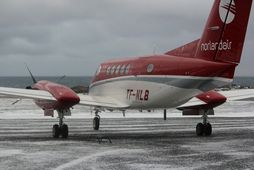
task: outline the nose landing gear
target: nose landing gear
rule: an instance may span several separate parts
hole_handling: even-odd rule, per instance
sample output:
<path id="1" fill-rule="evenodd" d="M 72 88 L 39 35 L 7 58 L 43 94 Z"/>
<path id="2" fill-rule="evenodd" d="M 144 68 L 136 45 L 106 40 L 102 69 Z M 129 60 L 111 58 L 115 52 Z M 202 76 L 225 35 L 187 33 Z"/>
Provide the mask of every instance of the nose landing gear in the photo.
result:
<path id="1" fill-rule="evenodd" d="M 52 132 L 53 139 L 54 138 L 59 138 L 60 135 L 63 138 L 68 138 L 68 133 L 69 133 L 68 129 L 68 125 L 67 125 L 63 123 L 64 115 L 65 112 L 63 111 L 58 111 L 59 120 L 59 124 L 57 124 L 53 125 Z"/>

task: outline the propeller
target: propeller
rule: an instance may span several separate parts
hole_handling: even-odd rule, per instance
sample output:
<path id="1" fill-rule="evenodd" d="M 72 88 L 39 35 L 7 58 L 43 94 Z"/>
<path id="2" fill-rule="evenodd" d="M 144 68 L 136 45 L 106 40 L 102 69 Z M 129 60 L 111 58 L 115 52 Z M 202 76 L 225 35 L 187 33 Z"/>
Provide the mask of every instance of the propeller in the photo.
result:
<path id="1" fill-rule="evenodd" d="M 66 75 L 64 75 L 60 77 L 55 81 L 58 83 L 66 77 Z"/>
<path id="2" fill-rule="evenodd" d="M 36 80 L 29 68 L 27 64 L 26 63 L 26 67 L 32 79 L 34 84 L 38 82 Z"/>
<path id="3" fill-rule="evenodd" d="M 89 87 L 81 86 L 75 86 L 71 88 L 74 92 L 79 93 L 88 93 Z M 37 81 L 33 75 L 27 64 L 25 63 L 27 70 L 29 73 L 32 80 L 33 84 L 36 84 L 37 82 Z M 66 75 L 64 75 L 60 77 L 56 80 L 56 83 L 58 83 L 65 78 L 66 78 Z M 26 89 L 32 89 L 31 85 L 29 86 L 27 86 Z"/>
<path id="4" fill-rule="evenodd" d="M 29 73 L 34 84 L 38 82 L 36 80 L 29 68 L 27 64 L 25 63 L 27 69 Z M 12 103 L 10 104 L 14 105 L 20 102 L 21 100 L 22 102 L 22 99 L 18 99 Z M 27 86 L 26 89 L 32 89 L 32 87 L 31 86 Z"/>
<path id="5" fill-rule="evenodd" d="M 31 71 L 26 63 L 25 64 L 27 69 L 34 84 L 37 83 L 37 82 Z M 31 86 L 27 86 L 26 89 L 32 89 L 32 87 Z"/>

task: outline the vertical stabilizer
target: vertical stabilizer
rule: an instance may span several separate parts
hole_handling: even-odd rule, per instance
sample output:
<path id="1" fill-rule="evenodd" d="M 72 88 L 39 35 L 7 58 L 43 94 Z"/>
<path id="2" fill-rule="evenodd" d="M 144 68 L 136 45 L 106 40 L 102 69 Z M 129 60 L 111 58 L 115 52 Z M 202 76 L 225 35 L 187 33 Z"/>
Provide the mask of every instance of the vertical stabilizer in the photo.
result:
<path id="1" fill-rule="evenodd" d="M 252 0 L 215 0 L 212 10 L 210 14 L 202 36 L 198 44 L 195 56 L 197 58 L 203 59 L 211 61 L 215 61 L 233 63 L 240 63 L 241 56 L 245 38 L 251 8 L 252 4 Z"/>

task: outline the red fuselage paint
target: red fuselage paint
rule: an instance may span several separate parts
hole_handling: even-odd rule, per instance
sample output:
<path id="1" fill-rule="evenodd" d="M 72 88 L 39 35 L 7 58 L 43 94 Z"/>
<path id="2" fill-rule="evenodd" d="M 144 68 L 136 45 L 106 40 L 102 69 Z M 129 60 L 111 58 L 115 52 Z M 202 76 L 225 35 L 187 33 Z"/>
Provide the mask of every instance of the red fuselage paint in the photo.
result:
<path id="1" fill-rule="evenodd" d="M 218 77 L 232 79 L 234 75 L 234 71 L 236 66 L 235 64 L 214 62 L 200 59 L 180 57 L 173 56 L 167 55 L 154 55 L 156 56 L 151 56 L 135 58 L 126 59 L 118 60 L 114 60 L 103 63 L 100 67 L 100 72 L 93 77 L 92 83 L 99 81 L 120 77 L 126 76 L 145 75 L 162 75 L 168 76 L 166 75 L 177 76 L 186 76 L 209 77 Z M 118 66 L 124 66 L 131 65 L 127 74 L 114 71 L 114 72 L 107 73 L 108 67 L 115 67 L 115 71 Z M 153 64 L 153 70 L 150 72 L 146 71 L 149 64 Z"/>

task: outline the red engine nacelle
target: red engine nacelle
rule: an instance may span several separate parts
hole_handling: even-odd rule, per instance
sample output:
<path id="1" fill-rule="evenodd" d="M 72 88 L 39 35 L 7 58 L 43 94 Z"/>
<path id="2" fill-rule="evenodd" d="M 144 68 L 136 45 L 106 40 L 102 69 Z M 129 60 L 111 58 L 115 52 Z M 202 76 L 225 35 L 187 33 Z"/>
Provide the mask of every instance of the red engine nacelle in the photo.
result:
<path id="1" fill-rule="evenodd" d="M 209 115 L 214 115 L 214 110 L 212 109 L 226 102 L 227 98 L 219 93 L 218 93 L 215 91 L 210 91 L 201 94 L 195 97 L 204 102 L 204 104 L 189 106 L 178 108 L 178 109 L 183 111 L 183 115 L 202 115 L 205 110 L 206 112 L 206 114 Z"/>
<path id="2" fill-rule="evenodd" d="M 32 89 L 37 90 L 42 90 L 47 91 L 52 94 L 52 95 L 56 100 L 57 101 L 41 100 L 35 100 L 35 103 L 40 107 L 45 110 L 52 109 L 56 110 L 67 109 L 79 103 L 80 99 L 79 97 L 73 90 L 66 86 L 51 82 L 47 81 L 39 81 L 39 82 L 33 85 L 32 88 Z"/>

